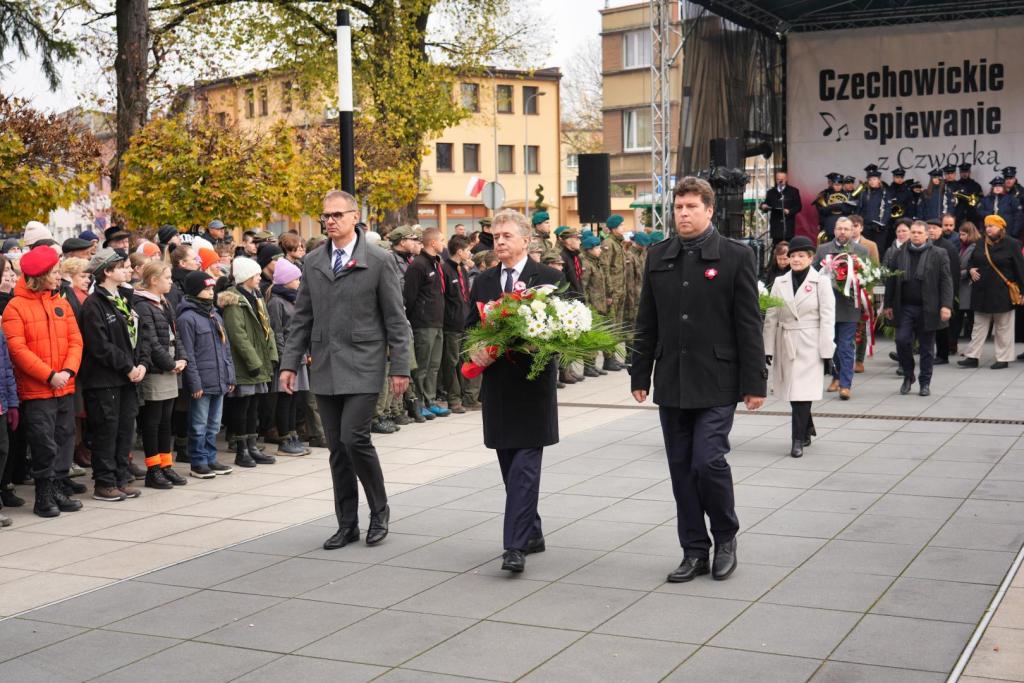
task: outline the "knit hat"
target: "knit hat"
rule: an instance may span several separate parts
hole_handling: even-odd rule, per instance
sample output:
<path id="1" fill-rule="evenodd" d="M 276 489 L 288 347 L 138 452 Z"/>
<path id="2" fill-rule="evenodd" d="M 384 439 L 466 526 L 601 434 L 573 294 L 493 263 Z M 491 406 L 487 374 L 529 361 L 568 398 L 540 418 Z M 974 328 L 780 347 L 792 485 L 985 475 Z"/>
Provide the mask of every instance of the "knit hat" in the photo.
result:
<path id="1" fill-rule="evenodd" d="M 302 277 L 302 272 L 298 267 L 286 259 L 281 259 L 277 264 L 275 268 L 273 280 L 273 285 L 285 285 Z"/>
<path id="2" fill-rule="evenodd" d="M 174 226 L 169 224 L 165 224 L 158 229 L 157 234 L 158 239 L 161 244 L 168 244 L 173 238 L 179 234 L 178 229 Z"/>
<path id="3" fill-rule="evenodd" d="M 260 275 L 262 269 L 258 263 L 252 259 L 247 257 L 236 257 L 232 263 L 232 271 L 235 284 L 240 284 L 247 281 L 255 276 Z"/>
<path id="4" fill-rule="evenodd" d="M 77 236 L 81 239 L 90 241 L 91 242 L 98 242 L 99 238 L 92 230 L 86 230 L 82 232 Z"/>
<path id="5" fill-rule="evenodd" d="M 194 271 L 185 277 L 183 285 L 184 293 L 189 296 L 196 296 L 206 288 L 210 288 L 215 286 L 216 280 L 208 274 L 201 271 Z"/>
<path id="6" fill-rule="evenodd" d="M 24 275 L 28 277 L 38 277 L 44 275 L 57 265 L 59 258 L 57 252 L 48 246 L 41 246 L 32 249 L 21 257 L 20 262 L 20 267 Z"/>
<path id="7" fill-rule="evenodd" d="M 0 247 L 0 253 L 6 254 L 12 250 L 20 246 L 18 240 L 15 238 L 7 238 Z"/>
<path id="8" fill-rule="evenodd" d="M 624 220 L 622 216 L 617 214 L 612 214 L 614 215 L 609 216 L 605 223 L 609 229 L 614 229 L 621 225 Z"/>
<path id="9" fill-rule="evenodd" d="M 100 272 L 109 267 L 116 264 L 123 263 L 127 258 L 122 252 L 108 247 L 104 247 L 98 251 L 90 260 L 86 270 L 87 272 L 92 273 Z"/>
<path id="10" fill-rule="evenodd" d="M 213 250 L 214 248 L 213 244 L 204 238 L 195 235 L 190 243 L 191 248 L 197 252 L 202 249 L 208 249 Z"/>
<path id="11" fill-rule="evenodd" d="M 539 211 L 534 213 L 531 219 L 534 226 L 549 220 L 549 215 L 547 211 Z"/>
<path id="12" fill-rule="evenodd" d="M 198 252 L 201 265 L 201 270 L 206 271 L 213 265 L 219 262 L 220 257 L 213 249 L 201 248 Z"/>
<path id="13" fill-rule="evenodd" d="M 261 270 L 269 265 L 273 261 L 283 255 L 282 249 L 274 243 L 267 243 L 260 246 L 258 251 L 256 260 Z"/>
<path id="14" fill-rule="evenodd" d="M 31 247 L 35 246 L 38 242 L 45 240 L 49 240 L 51 244 L 54 244 L 53 235 L 47 226 L 38 221 L 29 221 L 25 227 L 23 240 L 26 246 Z"/>
<path id="15" fill-rule="evenodd" d="M 1007 225 L 1006 221 L 1003 217 L 996 214 L 992 214 L 984 217 L 984 223 L 986 226 L 990 224 L 996 225 L 1005 230 Z"/>

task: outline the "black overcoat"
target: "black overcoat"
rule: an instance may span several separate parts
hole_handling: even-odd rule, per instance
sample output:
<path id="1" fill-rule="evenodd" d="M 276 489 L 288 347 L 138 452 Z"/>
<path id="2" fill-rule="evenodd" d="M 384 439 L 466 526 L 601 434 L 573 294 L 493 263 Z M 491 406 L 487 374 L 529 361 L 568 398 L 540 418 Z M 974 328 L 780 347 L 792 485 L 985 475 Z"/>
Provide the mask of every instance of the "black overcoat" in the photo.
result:
<path id="1" fill-rule="evenodd" d="M 986 255 L 986 246 L 984 237 L 977 244 L 969 262 L 968 268 L 977 268 L 982 278 L 971 285 L 971 310 L 984 313 L 1004 313 L 1012 310 L 1007 284 L 994 271 Z M 988 251 L 994 264 L 1006 279 L 1017 284 L 1024 292 L 1024 258 L 1021 251 L 1021 242 L 1011 237 L 1004 235 L 1000 241 L 988 245 Z"/>
<path id="2" fill-rule="evenodd" d="M 636 322 L 631 377 L 632 390 L 650 390 L 652 370 L 654 377 L 654 402 L 660 406 L 695 409 L 735 404 L 745 395 L 765 397 L 767 393 L 767 379 L 753 250 L 746 245 L 726 238 L 715 232 L 696 250 L 685 250 L 677 237 L 649 247 Z"/>
<path id="3" fill-rule="evenodd" d="M 539 448 L 557 443 L 559 439 L 556 390 L 557 364 L 554 359 L 536 380 L 527 380 L 531 360 L 528 355 L 514 353 L 499 359 L 484 371 L 480 395 L 485 445 L 489 448 L 502 449 Z M 500 265 L 481 272 L 472 286 L 467 327 L 478 325 L 480 321 L 477 305 L 499 299 L 502 294 Z M 519 279 L 528 287 L 563 284 L 563 277 L 560 271 L 528 259 Z"/>
<path id="4" fill-rule="evenodd" d="M 894 319 L 898 320 L 902 304 L 901 297 L 904 278 L 914 277 L 921 281 L 923 327 L 925 331 L 933 331 L 948 328 L 948 321 L 941 321 L 940 308 L 953 309 L 953 281 L 949 273 L 949 261 L 946 251 L 940 246 L 933 244 L 921 254 L 916 273 L 910 273 L 910 246 L 906 245 L 896 252 L 894 268 L 903 274 L 887 278 L 884 297 L 884 307 L 894 309 Z"/>
<path id="5" fill-rule="evenodd" d="M 802 209 L 802 204 L 799 190 L 794 187 L 787 185 L 780 194 L 777 186 L 771 188 L 767 191 L 764 203 L 769 205 L 769 214 L 770 235 L 773 241 L 791 240 L 795 233 L 795 225 L 796 217 Z M 788 215 L 783 209 L 788 210 Z"/>

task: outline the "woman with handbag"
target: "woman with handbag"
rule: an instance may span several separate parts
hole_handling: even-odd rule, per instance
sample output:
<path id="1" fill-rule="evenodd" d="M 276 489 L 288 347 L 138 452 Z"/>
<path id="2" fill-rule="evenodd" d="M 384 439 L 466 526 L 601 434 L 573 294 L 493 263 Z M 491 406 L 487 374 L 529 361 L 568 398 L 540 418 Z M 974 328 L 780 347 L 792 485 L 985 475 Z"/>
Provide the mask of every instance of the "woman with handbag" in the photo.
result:
<path id="1" fill-rule="evenodd" d="M 1021 289 L 1024 285 L 1024 257 L 1021 252 L 1021 242 L 1006 234 L 1006 222 L 1001 216 L 993 214 L 984 218 L 985 237 L 976 247 L 970 258 L 968 272 L 972 282 L 971 293 L 971 307 L 974 312 L 974 324 L 970 342 L 965 352 L 965 358 L 958 362 L 958 366 L 966 368 L 977 368 L 982 349 L 991 325 L 993 331 L 995 350 L 995 360 L 990 369 L 1005 369 L 1014 358 L 1014 307 L 1023 304 Z"/>

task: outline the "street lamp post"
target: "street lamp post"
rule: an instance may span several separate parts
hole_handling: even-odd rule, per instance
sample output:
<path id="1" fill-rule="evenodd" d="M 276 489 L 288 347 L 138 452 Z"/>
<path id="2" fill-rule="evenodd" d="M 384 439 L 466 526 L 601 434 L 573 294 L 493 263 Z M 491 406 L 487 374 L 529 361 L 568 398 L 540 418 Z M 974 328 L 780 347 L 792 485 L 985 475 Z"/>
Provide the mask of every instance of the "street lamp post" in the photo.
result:
<path id="1" fill-rule="evenodd" d="M 338 83 L 339 111 L 340 175 L 342 190 L 355 195 L 354 168 L 352 65 L 350 16 L 348 10 L 338 10 L 337 15 Z"/>
<path id="2" fill-rule="evenodd" d="M 528 219 L 529 215 L 528 178 L 529 176 L 528 132 L 529 110 L 528 102 L 546 94 L 545 92 L 539 90 L 536 92 L 524 99 L 524 175 L 524 213 Z"/>

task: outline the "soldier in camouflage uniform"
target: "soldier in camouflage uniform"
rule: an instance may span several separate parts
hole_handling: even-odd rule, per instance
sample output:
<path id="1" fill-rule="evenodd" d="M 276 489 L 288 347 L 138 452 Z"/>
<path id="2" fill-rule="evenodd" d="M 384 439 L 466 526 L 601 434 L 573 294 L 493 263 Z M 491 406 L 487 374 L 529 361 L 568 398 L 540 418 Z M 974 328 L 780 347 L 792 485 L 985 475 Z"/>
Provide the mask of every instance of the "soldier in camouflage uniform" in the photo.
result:
<path id="1" fill-rule="evenodd" d="M 609 316 L 619 326 L 623 325 L 626 316 L 627 282 L 627 259 L 624 243 L 624 229 L 622 216 L 614 214 L 607 219 L 606 224 L 609 233 L 602 245 L 601 261 L 606 275 L 608 297 L 611 301 Z M 614 371 L 622 370 L 625 366 L 617 360 L 613 354 L 606 354 L 603 366 L 605 370 Z"/>
<path id="2" fill-rule="evenodd" d="M 588 305 L 598 313 L 604 315 L 608 313 L 610 301 L 608 297 L 606 274 L 600 258 L 602 250 L 601 240 L 587 230 L 582 236 L 581 247 L 583 262 L 582 287 L 585 299 Z M 596 360 L 592 359 L 584 365 L 584 376 L 592 376 L 606 375 L 607 371 L 596 366 Z"/>

